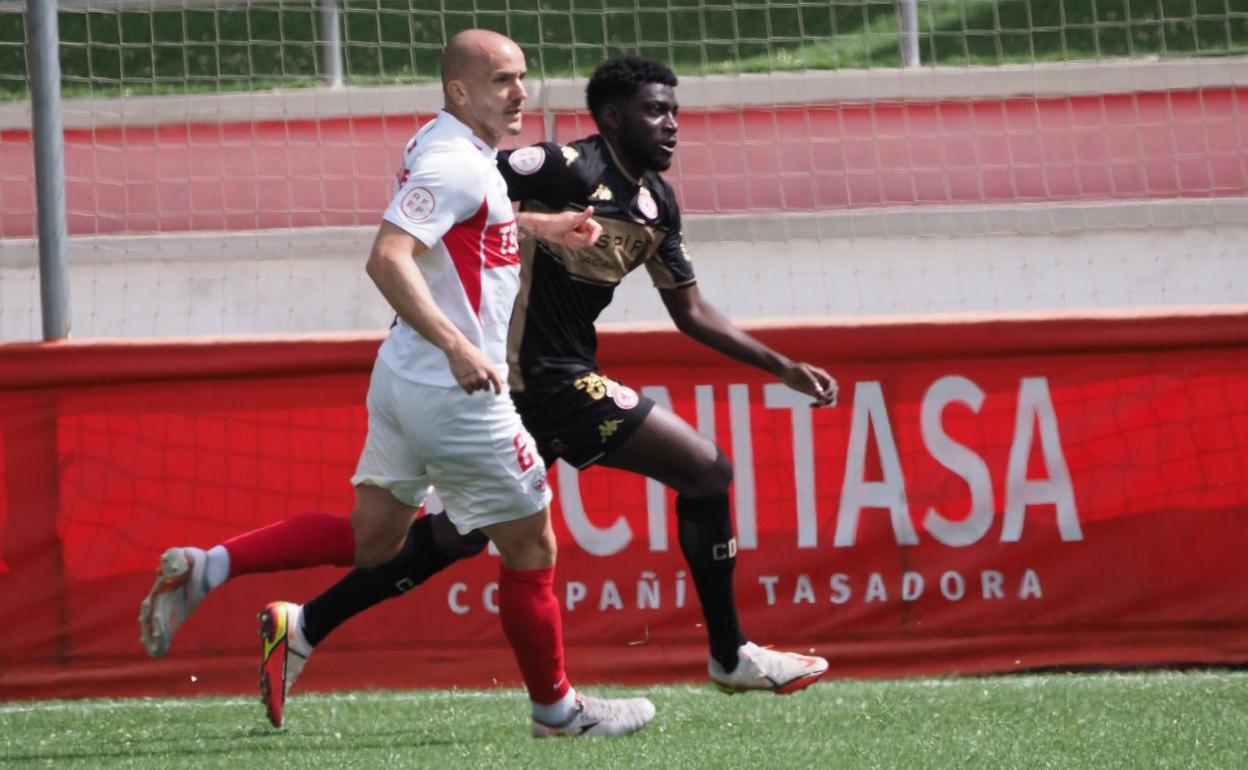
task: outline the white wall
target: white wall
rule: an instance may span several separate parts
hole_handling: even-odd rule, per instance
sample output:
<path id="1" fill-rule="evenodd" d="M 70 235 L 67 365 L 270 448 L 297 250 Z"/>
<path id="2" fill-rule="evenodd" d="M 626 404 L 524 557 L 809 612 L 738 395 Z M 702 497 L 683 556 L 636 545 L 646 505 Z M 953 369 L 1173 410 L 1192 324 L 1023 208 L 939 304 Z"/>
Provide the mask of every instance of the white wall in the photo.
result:
<path id="1" fill-rule="evenodd" d="M 687 229 L 702 293 L 729 315 L 739 319 L 1020 311 L 1248 303 L 1248 202 L 1234 199 L 1093 205 L 919 209 L 839 213 L 689 217 Z M 362 270 L 373 231 L 370 227 L 241 233 L 73 239 L 71 251 L 72 325 L 74 338 L 173 336 L 216 334 L 281 334 L 386 328 L 392 315 Z M 0 241 L 0 341 L 34 340 L 40 336 L 36 247 L 32 241 Z M 602 322 L 654 322 L 667 318 L 644 270 L 626 279 Z"/>

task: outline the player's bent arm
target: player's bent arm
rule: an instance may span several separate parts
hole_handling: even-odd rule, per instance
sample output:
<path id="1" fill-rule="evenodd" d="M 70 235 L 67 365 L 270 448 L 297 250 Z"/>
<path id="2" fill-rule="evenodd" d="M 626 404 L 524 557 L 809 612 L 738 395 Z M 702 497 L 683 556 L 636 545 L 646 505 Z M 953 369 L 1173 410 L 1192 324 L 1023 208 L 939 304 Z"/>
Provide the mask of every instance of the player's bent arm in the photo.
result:
<path id="1" fill-rule="evenodd" d="M 703 298 L 696 284 L 689 284 L 673 289 L 661 289 L 660 294 L 668 313 L 680 331 L 687 336 L 719 352 L 743 363 L 767 371 L 781 379 L 788 386 L 813 397 L 818 405 L 835 404 L 837 389 L 835 380 L 823 369 L 805 363 L 795 362 L 759 341 L 738 327 L 722 313 Z"/>
<path id="2" fill-rule="evenodd" d="M 668 313 L 679 330 L 687 336 L 715 350 L 739 361 L 779 376 L 786 366 L 792 365 L 791 360 L 755 339 L 739 328 L 716 308 L 703 298 L 696 284 L 688 284 L 674 289 L 661 289 L 660 294 Z"/>
<path id="3" fill-rule="evenodd" d="M 553 213 L 521 212 L 517 214 L 517 225 L 523 237 L 535 237 L 561 244 L 572 249 L 584 248 L 595 242 L 602 235 L 603 229 L 599 223 L 591 218 L 594 212 L 593 206 L 589 206 L 580 212 L 568 211 Z"/>
<path id="4" fill-rule="evenodd" d="M 501 378 L 486 360 L 481 352 L 450 320 L 437 305 L 415 261 L 428 247 L 415 237 L 389 222 L 383 220 L 366 263 L 366 271 L 396 313 L 419 334 L 446 354 L 457 382 L 468 392 L 490 387 L 501 393 Z"/>

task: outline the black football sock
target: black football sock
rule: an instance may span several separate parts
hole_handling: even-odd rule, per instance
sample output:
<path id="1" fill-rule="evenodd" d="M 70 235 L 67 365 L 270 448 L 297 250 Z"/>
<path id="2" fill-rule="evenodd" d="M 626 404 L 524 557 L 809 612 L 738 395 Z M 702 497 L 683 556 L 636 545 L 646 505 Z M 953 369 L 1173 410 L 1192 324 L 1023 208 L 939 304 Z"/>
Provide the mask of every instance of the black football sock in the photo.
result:
<path id="1" fill-rule="evenodd" d="M 706 498 L 677 497 L 676 506 L 681 550 L 689 565 L 700 602 L 708 634 L 711 656 L 731 673 L 738 663 L 737 649 L 747 641 L 740 628 L 733 590 L 733 574 L 736 558 L 736 542 L 732 531 L 729 498 L 725 495 Z"/>
<path id="2" fill-rule="evenodd" d="M 415 520 L 398 555 L 384 564 L 373 567 L 354 569 L 336 584 L 304 605 L 302 619 L 304 638 L 313 646 L 317 645 L 337 627 L 353 616 L 387 599 L 399 596 L 458 560 L 479 553 L 488 542 L 482 533 L 473 532 L 466 536 L 459 535 L 443 514 L 429 514 Z"/>

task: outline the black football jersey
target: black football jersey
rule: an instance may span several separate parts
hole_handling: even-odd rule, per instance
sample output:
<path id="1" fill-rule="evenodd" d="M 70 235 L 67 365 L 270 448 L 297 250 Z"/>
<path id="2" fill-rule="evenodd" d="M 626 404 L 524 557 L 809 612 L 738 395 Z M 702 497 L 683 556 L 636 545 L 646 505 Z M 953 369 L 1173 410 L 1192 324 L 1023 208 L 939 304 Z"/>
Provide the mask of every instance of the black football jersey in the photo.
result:
<path id="1" fill-rule="evenodd" d="M 553 388 L 575 376 L 597 369 L 595 321 L 611 301 L 615 288 L 627 274 L 644 264 L 656 288 L 672 289 L 695 282 L 692 263 L 681 232 L 680 213 L 671 187 L 656 172 L 646 172 L 640 180 L 630 177 L 618 166 L 606 141 L 597 135 L 567 144 L 544 143 L 498 154 L 498 166 L 507 183 L 510 197 L 521 202 L 521 211 L 554 212 L 594 207 L 594 217 L 605 229 L 600 240 L 578 251 L 530 237 L 521 244 L 521 286 L 511 320 L 508 345 L 509 385 L 517 393 Z"/>

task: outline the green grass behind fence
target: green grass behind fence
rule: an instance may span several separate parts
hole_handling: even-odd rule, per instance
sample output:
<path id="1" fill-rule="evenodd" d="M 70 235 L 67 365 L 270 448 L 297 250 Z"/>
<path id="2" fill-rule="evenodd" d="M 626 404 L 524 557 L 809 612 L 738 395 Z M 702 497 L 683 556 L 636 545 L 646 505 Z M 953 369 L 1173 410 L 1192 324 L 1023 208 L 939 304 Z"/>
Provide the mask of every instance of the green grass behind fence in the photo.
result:
<path id="1" fill-rule="evenodd" d="M 431 80 L 437 76 L 437 55 L 447 35 L 474 25 L 508 33 L 524 47 L 535 76 L 585 75 L 606 56 L 633 51 L 670 61 L 681 74 L 900 66 L 896 6 L 894 0 L 794 0 L 790 2 L 678 0 L 443 0 L 440 5 L 410 0 L 340 0 L 347 81 L 358 84 Z M 317 84 L 324 70 L 319 12 L 314 1 L 235 4 L 188 0 L 184 4 L 122 10 L 60 10 L 61 70 L 67 94 L 203 92 Z M 1218 55 L 1248 52 L 1248 0 L 926 0 L 919 3 L 920 49 L 924 63 L 948 65 L 991 64 L 1135 56 Z M 27 97 L 24 14 L 0 11 L 0 99 Z"/>

